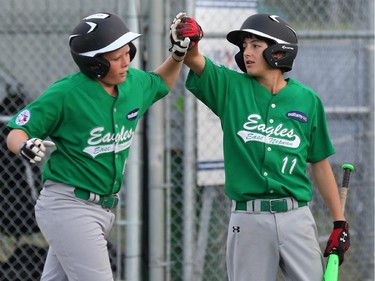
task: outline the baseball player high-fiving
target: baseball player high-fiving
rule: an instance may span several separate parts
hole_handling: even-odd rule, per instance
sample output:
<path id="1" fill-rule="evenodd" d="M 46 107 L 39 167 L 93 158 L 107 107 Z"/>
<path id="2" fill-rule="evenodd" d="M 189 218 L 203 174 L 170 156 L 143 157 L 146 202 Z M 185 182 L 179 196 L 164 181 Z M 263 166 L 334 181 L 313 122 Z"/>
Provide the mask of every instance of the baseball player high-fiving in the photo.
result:
<path id="1" fill-rule="evenodd" d="M 324 109 L 321 100 L 314 91 L 292 78 L 284 79 L 284 73 L 291 70 L 297 54 L 298 44 L 296 32 L 279 16 L 267 14 L 256 14 L 247 18 L 239 30 L 230 31 L 227 35 L 227 40 L 240 48 L 235 57 L 236 62 L 243 73 L 236 72 L 224 66 L 217 66 L 208 58 L 199 53 L 198 44 L 202 33 L 201 28 L 193 18 L 183 18 L 176 30 L 176 36 L 181 39 L 188 36 L 194 44 L 183 62 L 191 69 L 187 78 L 186 87 L 220 118 L 223 131 L 224 161 L 226 181 L 225 192 L 232 201 L 232 210 L 228 229 L 227 244 L 227 268 L 230 281 L 264 281 L 275 280 L 280 266 L 286 280 L 294 281 L 298 280 L 321 281 L 323 277 L 324 262 L 317 238 L 317 229 L 307 202 L 312 201 L 312 185 L 307 172 L 307 163 L 311 164 L 311 174 L 332 215 L 334 227 L 325 251 L 325 256 L 335 247 L 339 252 L 341 263 L 349 246 L 349 228 L 341 209 L 337 185 L 330 165 L 327 158 L 335 152 L 328 133 Z M 347 239 L 339 241 L 344 232 Z"/>
<path id="2" fill-rule="evenodd" d="M 147 72 L 131 68 L 130 64 L 136 53 L 136 47 L 132 42 L 141 35 L 131 32 L 122 20 L 116 15 L 108 13 L 98 13 L 85 17 L 73 30 L 69 38 L 70 52 L 80 71 L 57 81 L 38 98 L 15 115 L 8 125 L 11 130 L 7 138 L 8 149 L 33 163 L 43 160 L 47 147 L 55 144 L 56 148 L 44 165 L 43 176 L 44 185 L 35 207 L 37 222 L 49 245 L 49 249 L 41 281 L 109 281 L 113 279 L 107 248 L 106 238 L 114 222 L 114 212 L 119 200 L 117 194 L 123 182 L 125 165 L 136 126 L 139 120 L 153 103 L 165 96 L 173 86 L 178 77 L 189 43 L 189 38 L 175 40 L 171 50 L 171 54 L 162 65 L 153 72 Z M 175 25 L 185 14 L 180 13 L 174 21 Z M 46 141 L 48 137 L 53 141 Z"/>

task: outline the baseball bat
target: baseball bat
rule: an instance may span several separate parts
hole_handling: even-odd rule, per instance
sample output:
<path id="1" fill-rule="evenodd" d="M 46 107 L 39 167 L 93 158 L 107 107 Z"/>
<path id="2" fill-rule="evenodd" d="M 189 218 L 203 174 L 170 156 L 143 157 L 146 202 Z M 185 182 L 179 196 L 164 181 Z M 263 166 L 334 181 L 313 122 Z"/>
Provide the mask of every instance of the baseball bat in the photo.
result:
<path id="1" fill-rule="evenodd" d="M 324 276 L 324 281 L 338 281 L 339 273 L 339 257 L 337 253 L 337 249 L 334 248 L 328 258 L 326 269 Z M 344 214 L 346 202 L 348 189 L 349 185 L 350 175 L 353 170 L 354 172 L 354 166 L 350 164 L 345 164 L 341 167 L 344 171 L 342 185 L 340 192 L 340 201 L 341 203 L 342 211 Z"/>

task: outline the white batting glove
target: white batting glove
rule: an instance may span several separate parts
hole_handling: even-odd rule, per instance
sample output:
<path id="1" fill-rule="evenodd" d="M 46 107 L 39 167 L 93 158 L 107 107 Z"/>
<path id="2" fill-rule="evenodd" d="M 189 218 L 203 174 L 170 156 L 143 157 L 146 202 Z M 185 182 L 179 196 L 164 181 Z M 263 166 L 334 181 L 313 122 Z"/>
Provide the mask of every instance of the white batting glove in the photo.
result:
<path id="1" fill-rule="evenodd" d="M 21 146 L 20 151 L 20 155 L 25 159 L 31 163 L 35 163 L 41 161 L 45 155 L 46 146 L 47 147 L 53 147 L 56 145 L 51 141 L 44 141 L 38 138 L 31 138 L 23 143 Z"/>
<path id="2" fill-rule="evenodd" d="M 176 15 L 170 27 L 170 40 L 172 45 L 169 51 L 172 52 L 172 58 L 178 62 L 182 61 L 185 57 L 189 47 L 190 42 L 190 38 L 188 37 L 184 38 L 183 40 L 178 38 L 177 33 L 177 25 L 181 23 L 181 19 L 185 17 L 186 17 L 186 13 L 183 12 Z"/>

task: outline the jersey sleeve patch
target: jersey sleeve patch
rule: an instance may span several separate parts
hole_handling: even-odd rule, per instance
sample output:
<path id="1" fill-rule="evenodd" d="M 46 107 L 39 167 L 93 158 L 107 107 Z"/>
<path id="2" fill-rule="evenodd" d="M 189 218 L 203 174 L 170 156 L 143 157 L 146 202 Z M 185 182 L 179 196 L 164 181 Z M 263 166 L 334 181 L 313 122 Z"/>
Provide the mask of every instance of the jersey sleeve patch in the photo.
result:
<path id="1" fill-rule="evenodd" d="M 16 124 L 21 126 L 25 126 L 23 125 L 27 124 L 31 117 L 31 114 L 29 110 L 23 110 L 23 111 L 19 113 L 16 119 Z"/>

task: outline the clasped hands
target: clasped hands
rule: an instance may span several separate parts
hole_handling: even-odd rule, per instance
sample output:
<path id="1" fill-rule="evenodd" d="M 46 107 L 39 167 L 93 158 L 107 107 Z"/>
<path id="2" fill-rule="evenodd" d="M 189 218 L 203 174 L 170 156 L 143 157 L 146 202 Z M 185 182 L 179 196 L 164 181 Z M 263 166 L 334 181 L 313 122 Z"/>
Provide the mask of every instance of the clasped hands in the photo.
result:
<path id="1" fill-rule="evenodd" d="M 201 27 L 194 18 L 187 17 L 186 13 L 183 12 L 176 15 L 170 27 L 170 38 L 171 46 L 169 50 L 172 54 L 173 59 L 179 62 L 183 60 L 190 49 L 197 45 L 197 44 L 202 38 L 204 34 Z"/>

